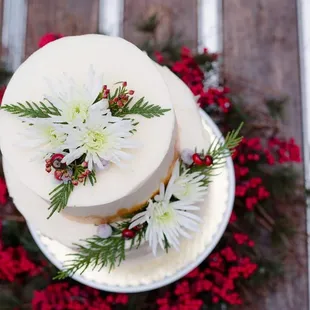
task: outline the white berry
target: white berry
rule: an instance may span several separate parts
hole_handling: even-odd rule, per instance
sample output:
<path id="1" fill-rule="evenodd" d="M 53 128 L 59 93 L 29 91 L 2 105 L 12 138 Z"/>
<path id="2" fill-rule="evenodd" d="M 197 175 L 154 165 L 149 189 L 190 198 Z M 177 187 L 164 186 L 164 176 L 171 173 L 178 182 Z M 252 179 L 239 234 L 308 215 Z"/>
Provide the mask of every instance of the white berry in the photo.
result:
<path id="1" fill-rule="evenodd" d="M 102 224 L 98 226 L 97 231 L 98 236 L 105 239 L 105 238 L 109 238 L 112 234 L 112 227 L 110 225 L 106 224 Z"/>
<path id="2" fill-rule="evenodd" d="M 190 165 L 194 162 L 193 161 L 192 157 L 194 153 L 195 152 L 189 149 L 184 149 L 181 153 L 181 158 L 183 162 L 187 165 Z"/>

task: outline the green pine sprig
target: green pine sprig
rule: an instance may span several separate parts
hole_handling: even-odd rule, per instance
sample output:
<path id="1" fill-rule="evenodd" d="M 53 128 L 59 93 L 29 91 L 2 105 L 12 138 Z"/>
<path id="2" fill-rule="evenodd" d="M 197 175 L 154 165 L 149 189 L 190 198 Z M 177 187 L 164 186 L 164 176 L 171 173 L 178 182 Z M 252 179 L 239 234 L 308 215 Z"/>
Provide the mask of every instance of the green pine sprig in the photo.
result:
<path id="1" fill-rule="evenodd" d="M 90 266 L 92 269 L 99 268 L 99 272 L 103 267 L 108 267 L 110 271 L 124 261 L 126 257 L 125 240 L 122 236 L 122 230 L 128 227 L 130 222 L 125 220 L 125 222 L 118 224 L 114 227 L 112 227 L 113 231 L 111 237 L 105 239 L 97 236 L 83 240 L 83 245 L 77 244 L 73 245 L 77 247 L 75 253 L 67 255 L 72 258 L 64 264 L 64 270 L 59 271 L 54 279 L 61 280 L 73 275 L 78 271 L 81 275 Z M 146 226 L 143 226 L 136 234 L 134 238 L 132 238 L 130 249 L 135 246 L 137 248 L 139 247 L 145 235 Z"/>
<path id="2" fill-rule="evenodd" d="M 203 181 L 205 187 L 207 185 L 211 182 L 211 177 L 217 175 L 216 171 L 224 166 L 226 162 L 226 158 L 232 155 L 235 149 L 239 144 L 242 140 L 243 137 L 239 135 L 242 127 L 244 126 L 242 122 L 237 129 L 232 131 L 228 133 L 223 142 L 219 139 L 215 139 L 211 144 L 206 153 L 203 150 L 200 154 L 203 158 L 207 155 L 211 156 L 213 160 L 213 164 L 209 166 L 204 165 L 198 166 L 200 165 L 192 165 L 189 169 L 189 173 L 196 172 L 201 172 L 205 177 Z"/>
<path id="3" fill-rule="evenodd" d="M 62 183 L 49 193 L 50 197 L 50 205 L 49 210 L 51 210 L 51 212 L 48 217 L 48 219 L 56 212 L 61 212 L 67 206 L 69 198 L 75 187 L 70 180 L 66 183 Z M 83 166 L 79 165 L 74 165 L 72 168 L 73 173 L 72 177 L 76 180 L 78 180 L 80 175 L 84 173 L 86 169 Z M 93 187 L 96 182 L 96 175 L 94 170 L 93 169 L 84 179 L 83 185 L 86 185 L 87 181 L 89 181 Z"/>
<path id="4" fill-rule="evenodd" d="M 59 110 L 53 104 L 49 102 L 48 106 L 44 102 L 39 102 L 38 104 L 34 102 L 30 102 L 26 101 L 24 104 L 20 103 L 1 106 L 1 109 L 13 114 L 17 115 L 21 117 L 38 118 L 49 118 L 52 116 L 60 116 L 61 114 Z"/>
<path id="5" fill-rule="evenodd" d="M 50 207 L 47 209 L 51 210 L 51 212 L 48 217 L 48 220 L 56 211 L 59 212 L 61 211 L 67 206 L 69 198 L 74 189 L 74 185 L 70 182 L 67 183 L 62 183 L 52 190 L 49 194 L 51 198 L 50 199 Z"/>
<path id="6" fill-rule="evenodd" d="M 146 103 L 144 97 L 142 97 L 131 107 L 129 107 L 129 102 L 124 105 L 125 106 L 121 108 L 116 111 L 115 112 L 114 116 L 120 117 L 124 117 L 130 114 L 134 114 L 144 116 L 142 117 L 148 118 L 159 117 L 163 115 L 167 112 L 171 110 L 169 109 L 164 109 L 157 105 L 149 104 L 147 101 Z"/>

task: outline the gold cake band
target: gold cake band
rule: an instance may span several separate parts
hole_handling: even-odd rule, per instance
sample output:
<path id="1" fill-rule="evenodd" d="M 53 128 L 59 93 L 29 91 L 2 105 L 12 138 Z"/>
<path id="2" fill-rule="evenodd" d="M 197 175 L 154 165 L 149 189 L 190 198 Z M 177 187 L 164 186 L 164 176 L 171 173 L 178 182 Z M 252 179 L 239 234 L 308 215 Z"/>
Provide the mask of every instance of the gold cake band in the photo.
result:
<path id="1" fill-rule="evenodd" d="M 120 220 L 128 215 L 129 215 L 138 211 L 143 208 L 146 204 L 148 200 L 153 198 L 159 193 L 159 189 L 157 189 L 147 200 L 139 204 L 133 206 L 129 208 L 123 208 L 119 209 L 117 213 L 113 215 L 107 216 L 89 215 L 91 216 L 78 216 L 66 214 L 65 212 L 62 212 L 62 215 L 68 219 L 79 223 L 86 224 L 91 224 L 98 225 L 102 224 L 115 222 Z M 175 163 L 179 157 L 179 153 L 176 151 L 172 162 L 170 166 L 169 167 L 167 176 L 163 179 L 160 181 L 166 185 L 167 185 L 171 177 L 173 169 Z"/>

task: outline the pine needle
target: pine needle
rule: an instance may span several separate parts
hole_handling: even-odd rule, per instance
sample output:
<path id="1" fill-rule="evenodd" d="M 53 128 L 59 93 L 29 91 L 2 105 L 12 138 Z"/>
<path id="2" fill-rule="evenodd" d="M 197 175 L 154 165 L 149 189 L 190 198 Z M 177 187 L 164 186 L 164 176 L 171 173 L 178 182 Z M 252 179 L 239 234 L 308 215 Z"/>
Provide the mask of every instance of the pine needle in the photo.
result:
<path id="1" fill-rule="evenodd" d="M 141 97 L 132 107 L 128 107 L 130 102 L 128 102 L 121 108 L 115 111 L 113 115 L 119 117 L 125 117 L 126 115 L 133 114 L 140 115 L 146 118 L 160 117 L 170 110 L 171 109 L 164 109 L 157 105 L 149 104 L 150 103 L 144 101 L 144 97 Z"/>
<path id="2" fill-rule="evenodd" d="M 54 279 L 61 280 L 73 275 L 78 271 L 81 275 L 89 266 L 93 270 L 98 267 L 100 271 L 103 267 L 108 267 L 110 271 L 125 260 L 126 255 L 125 250 L 125 244 L 126 240 L 122 237 L 122 230 L 129 226 L 130 221 L 126 221 L 119 224 L 113 228 L 112 236 L 106 239 L 96 236 L 83 240 L 83 245 L 74 244 L 77 248 L 77 252 L 69 255 L 72 258 L 66 262 L 64 266 L 64 270 L 59 271 Z M 136 234 L 131 243 L 131 248 L 136 244 L 137 249 L 139 247 L 145 235 L 146 227 L 144 225 Z"/>
<path id="3" fill-rule="evenodd" d="M 49 118 L 52 116 L 60 116 L 61 114 L 59 110 L 51 103 L 49 101 L 49 105 L 44 104 L 46 103 L 40 102 L 38 104 L 34 102 L 30 102 L 26 101 L 24 104 L 20 103 L 1 106 L 1 109 L 13 114 L 17 115 L 21 117 L 38 118 Z"/>
<path id="4" fill-rule="evenodd" d="M 223 143 L 220 139 L 215 139 L 211 144 L 207 152 L 202 151 L 200 155 L 204 158 L 207 154 L 211 156 L 213 160 L 213 164 L 209 166 L 201 165 L 203 166 L 194 165 L 189 168 L 189 173 L 197 172 L 201 172 L 205 177 L 203 181 L 203 186 L 207 186 L 211 181 L 211 177 L 217 175 L 216 170 L 223 167 L 226 162 L 226 158 L 230 156 L 241 141 L 243 137 L 239 135 L 243 124 L 242 122 L 237 129 L 230 132 L 227 135 Z"/>

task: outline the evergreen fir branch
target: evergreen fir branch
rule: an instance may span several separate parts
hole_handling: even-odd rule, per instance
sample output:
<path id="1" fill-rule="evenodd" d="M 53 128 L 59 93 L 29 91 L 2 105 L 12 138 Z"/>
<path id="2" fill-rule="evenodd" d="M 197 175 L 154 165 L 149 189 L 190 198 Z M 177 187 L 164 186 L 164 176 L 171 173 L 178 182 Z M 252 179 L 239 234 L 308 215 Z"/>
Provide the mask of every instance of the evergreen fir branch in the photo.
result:
<path id="1" fill-rule="evenodd" d="M 74 185 L 70 182 L 66 183 L 62 183 L 55 188 L 54 190 L 49 193 L 50 197 L 51 197 L 50 202 L 51 203 L 49 209 L 51 212 L 47 219 L 49 219 L 56 211 L 59 212 L 64 209 L 67 205 L 70 196 L 73 191 L 74 187 Z"/>
<path id="2" fill-rule="evenodd" d="M 38 104 L 34 102 L 30 102 L 26 101 L 24 104 L 20 103 L 1 106 L 3 107 L 0 108 L 10 113 L 17 115 L 21 117 L 38 118 L 49 118 L 52 116 L 60 116 L 61 114 L 59 110 L 51 103 L 49 101 L 49 105 L 44 104 L 46 103 L 40 102 Z"/>
<path id="3" fill-rule="evenodd" d="M 72 259 L 67 262 L 64 266 L 65 270 L 59 271 L 55 278 L 60 280 L 73 275 L 79 271 L 81 275 L 90 266 L 92 269 L 99 268 L 99 272 L 103 267 L 108 267 L 110 271 L 125 260 L 125 245 L 126 239 L 121 236 L 122 230 L 128 227 L 130 221 L 126 221 L 116 225 L 113 229 L 112 236 L 106 239 L 96 236 L 83 240 L 83 245 L 74 244 L 77 248 L 77 252 L 69 255 Z M 142 229 L 137 232 L 131 243 L 130 250 L 135 244 L 138 249 L 145 235 L 146 227 L 145 225 Z"/>
<path id="4" fill-rule="evenodd" d="M 160 117 L 170 110 L 171 109 L 164 109 L 157 105 L 149 104 L 150 103 L 144 101 L 144 97 L 141 97 L 132 107 L 128 107 L 130 102 L 126 103 L 124 107 L 115 111 L 114 116 L 121 117 L 125 117 L 126 115 L 133 114 L 140 115 L 146 118 Z"/>

